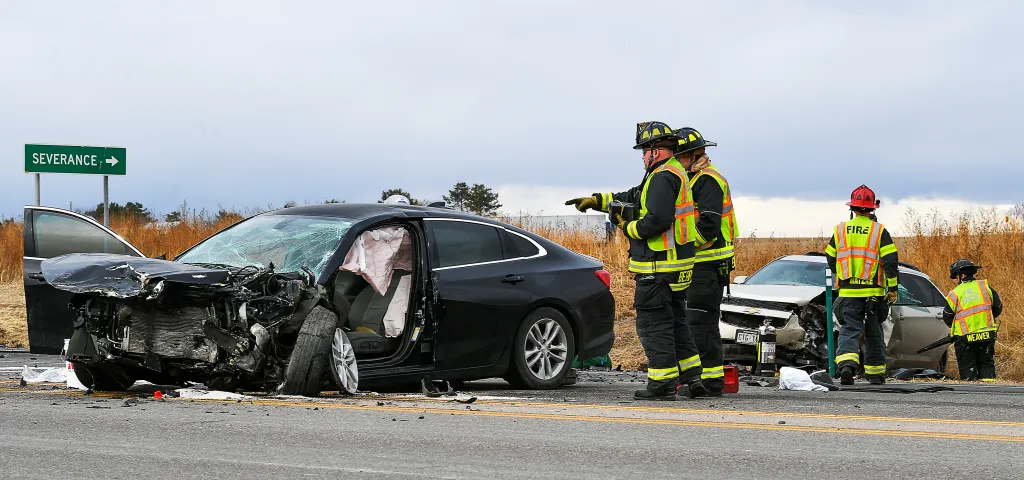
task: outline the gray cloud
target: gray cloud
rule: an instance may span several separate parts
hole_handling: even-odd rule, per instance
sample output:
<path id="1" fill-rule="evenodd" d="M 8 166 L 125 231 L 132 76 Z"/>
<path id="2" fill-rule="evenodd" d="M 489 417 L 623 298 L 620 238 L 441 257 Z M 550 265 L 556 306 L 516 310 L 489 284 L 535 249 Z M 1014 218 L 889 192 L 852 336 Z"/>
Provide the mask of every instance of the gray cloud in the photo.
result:
<path id="1" fill-rule="evenodd" d="M 111 179 L 112 201 L 136 200 L 166 212 L 186 197 L 192 205 L 241 207 L 320 199 L 375 200 L 382 189 L 401 186 L 416 195 L 438 198 L 456 181 L 577 186 L 585 193 L 594 185 L 640 180 L 639 159 L 630 148 L 635 121 L 657 119 L 697 128 L 721 145 L 710 154 L 728 172 L 734 188 L 749 195 L 834 198 L 865 182 L 889 197 L 947 195 L 992 202 L 1020 202 L 1013 179 L 1023 173 L 1012 141 L 1024 100 L 1019 88 L 1024 72 L 1014 47 L 1024 42 L 1017 26 L 1024 8 L 1017 2 L 954 3 L 925 1 L 851 6 L 808 2 L 674 3 L 639 6 L 624 2 L 399 2 L 286 2 L 64 3 L 8 2 L 0 7 L 0 151 L 6 152 L 0 171 L 0 215 L 15 216 L 32 198 L 32 178 L 21 169 L 24 142 L 127 146 L 129 177 Z M 100 178 L 44 175 L 43 203 L 93 205 L 101 199 Z"/>

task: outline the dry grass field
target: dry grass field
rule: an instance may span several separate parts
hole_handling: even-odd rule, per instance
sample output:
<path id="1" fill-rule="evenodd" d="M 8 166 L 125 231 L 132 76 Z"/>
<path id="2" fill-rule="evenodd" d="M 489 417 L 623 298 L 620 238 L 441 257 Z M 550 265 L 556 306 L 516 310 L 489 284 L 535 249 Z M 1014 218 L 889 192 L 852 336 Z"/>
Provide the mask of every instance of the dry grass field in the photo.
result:
<path id="1" fill-rule="evenodd" d="M 979 277 L 989 279 L 1000 293 L 1005 309 L 999 320 L 1001 325 L 996 352 L 998 377 L 1005 380 L 1024 381 L 1024 311 L 1017 308 L 1024 293 L 1018 265 L 1024 264 L 1024 233 L 1018 220 L 999 215 L 993 211 L 981 211 L 950 218 L 933 215 L 909 215 L 902 226 L 907 235 L 895 239 L 902 259 L 916 265 L 929 275 L 942 291 L 947 291 L 954 285 L 948 278 L 948 265 L 959 258 L 967 258 L 984 266 Z M 576 225 L 542 225 L 527 218 L 503 218 L 574 250 L 603 261 L 612 276 L 612 287 L 618 306 L 617 341 L 612 353 L 613 362 L 628 368 L 644 363 L 644 356 L 636 338 L 634 321 L 631 310 L 632 280 L 626 269 L 626 239 L 619 235 L 609 243 Z M 22 225 L 17 222 L 0 223 L 0 344 L 14 345 L 27 343 L 21 281 Z M 201 214 L 190 214 L 174 226 L 157 228 L 149 227 L 131 218 L 111 218 L 111 228 L 150 256 L 166 253 L 168 258 L 242 217 L 231 216 L 215 221 Z M 746 275 L 781 255 L 823 250 L 828 238 L 741 238 L 737 243 L 738 270 L 733 275 Z M 955 378 L 955 362 L 950 362 L 950 371 Z"/>

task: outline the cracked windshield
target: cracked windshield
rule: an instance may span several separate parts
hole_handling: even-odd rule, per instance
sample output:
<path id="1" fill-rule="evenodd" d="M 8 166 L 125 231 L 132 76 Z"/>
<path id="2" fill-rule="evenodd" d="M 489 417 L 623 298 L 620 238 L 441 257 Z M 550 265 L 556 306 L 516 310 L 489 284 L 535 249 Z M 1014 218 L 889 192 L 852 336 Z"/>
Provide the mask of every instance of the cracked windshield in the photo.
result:
<path id="1" fill-rule="evenodd" d="M 276 272 L 300 271 L 305 264 L 316 276 L 320 275 L 345 234 L 353 224 L 351 220 L 334 217 L 314 217 L 290 215 L 274 215 L 254 217 L 212 237 L 176 260 L 184 263 L 219 264 L 240 267 L 251 265 L 266 267 L 273 263 Z"/>
<path id="2" fill-rule="evenodd" d="M 748 285 L 789 285 L 825 287 L 825 275 L 826 263 L 820 263 L 780 260 L 767 265 L 747 279 L 744 283 Z"/>

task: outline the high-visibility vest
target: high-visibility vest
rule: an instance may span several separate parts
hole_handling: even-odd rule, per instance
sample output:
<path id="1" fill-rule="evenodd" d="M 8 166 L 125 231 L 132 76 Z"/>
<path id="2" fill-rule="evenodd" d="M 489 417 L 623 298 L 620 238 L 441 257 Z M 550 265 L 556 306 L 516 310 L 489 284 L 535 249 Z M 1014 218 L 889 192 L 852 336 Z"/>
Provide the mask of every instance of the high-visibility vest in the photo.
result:
<path id="1" fill-rule="evenodd" d="M 998 326 L 995 320 L 992 308 L 992 294 L 987 280 L 965 281 L 957 286 L 946 296 L 947 301 L 954 313 L 954 317 L 951 329 L 951 336 L 957 336 L 970 335 L 998 330 Z"/>
<path id="2" fill-rule="evenodd" d="M 703 262 L 728 259 L 734 256 L 734 249 L 733 240 L 738 237 L 739 232 L 728 182 L 720 172 L 710 164 L 690 179 L 691 190 L 698 179 L 704 175 L 712 177 L 718 184 L 723 193 L 723 205 L 720 229 L 720 237 L 724 242 L 724 246 L 717 248 L 710 248 L 715 244 L 715 240 L 710 240 L 701 245 L 697 245 L 696 262 Z M 699 216 L 699 204 L 695 215 Z"/>
<path id="3" fill-rule="evenodd" d="M 675 202 L 675 208 L 674 219 L 670 228 L 660 235 L 646 239 L 648 247 L 655 252 L 666 252 L 667 259 L 650 262 L 634 260 L 631 256 L 628 271 L 635 273 L 647 273 L 676 272 L 688 270 L 692 270 L 694 258 L 679 258 L 676 247 L 694 241 L 696 234 L 695 212 L 691 190 L 687 181 L 686 173 L 678 160 L 673 157 L 657 168 L 648 176 L 643 185 L 640 198 L 640 206 L 637 220 L 642 219 L 648 212 L 646 202 L 648 189 L 651 179 L 657 174 L 663 171 L 669 171 L 681 179 L 681 187 Z M 635 229 L 636 223 L 631 222 L 630 227 Z M 638 236 L 634 230 L 632 236 Z"/>
<path id="4" fill-rule="evenodd" d="M 880 263 L 880 246 L 882 234 L 882 225 L 865 217 L 856 217 L 848 222 L 840 223 L 835 229 L 834 235 L 836 246 L 836 267 L 838 280 L 859 279 L 867 282 L 875 279 L 874 284 L 880 286 L 884 285 Z M 847 226 L 853 227 L 849 233 Z"/>

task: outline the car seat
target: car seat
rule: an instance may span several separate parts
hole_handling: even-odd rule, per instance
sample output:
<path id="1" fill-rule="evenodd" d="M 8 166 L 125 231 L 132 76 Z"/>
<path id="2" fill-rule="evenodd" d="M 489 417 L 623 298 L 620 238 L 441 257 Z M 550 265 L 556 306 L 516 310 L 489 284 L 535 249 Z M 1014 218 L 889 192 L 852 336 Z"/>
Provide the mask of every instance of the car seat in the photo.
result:
<path id="1" fill-rule="evenodd" d="M 347 320 L 346 325 L 351 331 L 347 333 L 353 346 L 354 352 L 361 357 L 384 356 L 395 352 L 401 344 L 401 337 L 388 337 L 384 336 L 385 331 L 384 320 L 391 302 L 394 297 L 401 279 L 412 272 L 402 270 L 394 270 L 391 282 L 385 295 L 380 295 L 367 283 L 354 298 Z"/>

